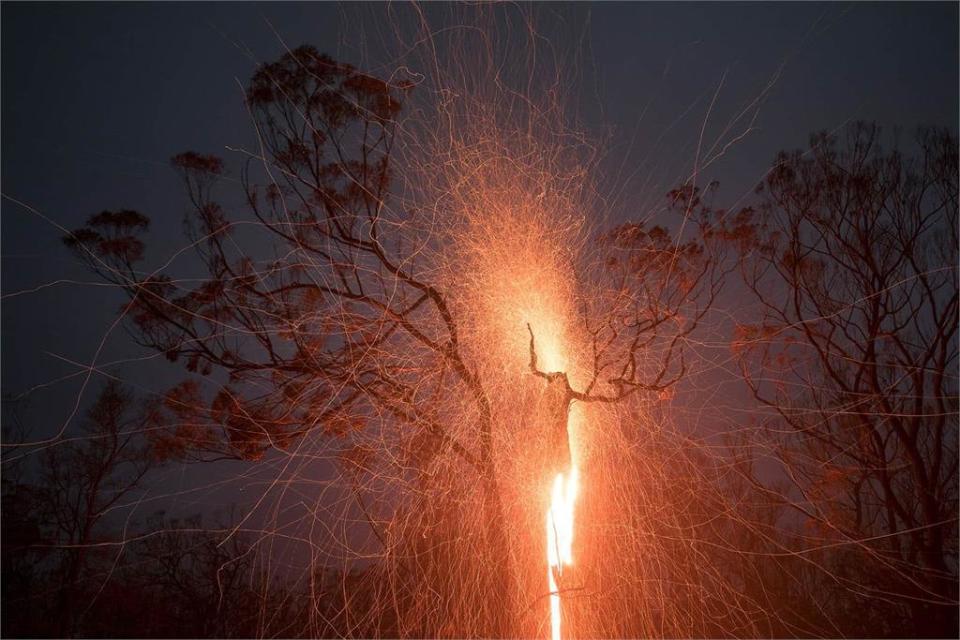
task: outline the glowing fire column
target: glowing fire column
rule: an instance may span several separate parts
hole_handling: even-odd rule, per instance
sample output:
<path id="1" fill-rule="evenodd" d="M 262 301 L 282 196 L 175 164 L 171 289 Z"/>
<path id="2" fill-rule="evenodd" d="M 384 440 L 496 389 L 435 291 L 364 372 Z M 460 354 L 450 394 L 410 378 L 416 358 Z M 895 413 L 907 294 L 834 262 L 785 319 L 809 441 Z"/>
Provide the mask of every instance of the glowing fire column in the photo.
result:
<path id="1" fill-rule="evenodd" d="M 551 496 L 551 504 L 547 514 L 547 541 L 548 581 L 550 594 L 551 631 L 553 640 L 561 640 L 561 602 L 558 587 L 558 577 L 562 576 L 564 566 L 572 565 L 572 545 L 574 521 L 574 504 L 578 490 L 578 469 L 573 465 L 566 477 L 563 473 L 558 474 L 554 481 Z"/>
<path id="2" fill-rule="evenodd" d="M 573 402 L 574 395 L 565 372 L 565 363 L 555 341 L 544 350 L 545 359 L 550 366 L 549 373 L 540 370 L 537 365 L 536 339 L 532 327 L 528 322 L 530 370 L 537 376 L 548 381 L 548 390 L 554 391 L 550 403 L 554 406 L 548 413 L 548 421 L 552 430 L 553 453 L 561 471 L 554 477 L 549 508 L 546 514 L 546 538 L 551 629 L 552 640 L 561 640 L 561 604 L 560 585 L 564 567 L 572 565 L 572 549 L 574 526 L 574 506 L 579 488 L 579 476 L 574 454 L 575 432 L 581 420 L 579 408 Z"/>

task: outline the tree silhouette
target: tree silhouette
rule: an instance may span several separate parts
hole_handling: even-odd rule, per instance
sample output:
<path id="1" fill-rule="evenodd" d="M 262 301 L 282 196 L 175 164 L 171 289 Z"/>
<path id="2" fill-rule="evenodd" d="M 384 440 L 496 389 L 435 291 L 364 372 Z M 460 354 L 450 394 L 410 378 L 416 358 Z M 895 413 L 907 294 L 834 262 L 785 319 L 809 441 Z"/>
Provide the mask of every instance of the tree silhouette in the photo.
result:
<path id="1" fill-rule="evenodd" d="M 5 446 L 3 486 L 3 530 L 4 634 L 20 636 L 72 636 L 90 629 L 86 616 L 95 606 L 110 577 L 109 567 L 117 565 L 123 556 L 122 534 L 112 525 L 111 514 L 124 512 L 136 499 L 150 470 L 156 468 L 159 462 L 143 432 L 145 418 L 134 396 L 116 381 L 108 381 L 86 413 L 79 430 L 54 443 L 36 441 L 16 410 L 10 416 L 21 432 L 15 435 L 8 426 L 4 429 Z"/>
<path id="2" fill-rule="evenodd" d="M 860 123 L 838 135 L 814 135 L 809 152 L 782 153 L 761 189 L 761 224 L 756 227 L 754 259 L 744 271 L 745 281 L 763 311 L 756 322 L 739 326 L 733 348 L 739 354 L 744 377 L 759 402 L 775 411 L 775 417 L 764 422 L 764 439 L 792 485 L 786 492 L 769 491 L 801 513 L 807 527 L 804 546 L 832 549 L 820 558 L 836 582 L 865 599 L 883 625 L 881 633 L 951 637 L 957 634 L 958 296 L 958 172 L 956 135 L 945 131 L 921 130 L 914 150 L 882 149 L 880 128 Z M 849 597 L 825 605 L 842 606 Z"/>
<path id="3" fill-rule="evenodd" d="M 58 599 L 58 617 L 61 635 L 73 635 L 82 615 L 79 601 L 79 583 L 98 536 L 98 526 L 111 510 L 132 496 L 156 461 L 142 434 L 142 416 L 138 415 L 133 396 L 115 381 L 109 381 L 87 414 L 83 433 L 76 441 L 63 443 L 46 451 L 43 456 L 41 477 L 44 494 L 40 501 L 41 509 L 47 510 L 44 522 L 52 527 L 52 538 L 61 550 L 62 559 L 57 572 L 61 581 Z"/>
<path id="4" fill-rule="evenodd" d="M 173 158 L 173 165 L 182 174 L 193 209 L 185 226 L 205 272 L 199 285 L 186 286 L 163 271 L 142 272 L 147 217 L 132 211 L 104 211 L 64 239 L 93 270 L 125 291 L 130 299 L 123 310 L 138 341 L 216 382 L 220 389 L 209 399 L 194 379 L 170 391 L 154 413 L 157 451 L 168 457 L 257 459 L 269 450 L 285 450 L 310 433 L 333 441 L 349 442 L 360 433 L 373 433 L 390 448 L 394 438 L 419 443 L 421 458 L 445 450 L 458 458 L 460 468 L 476 477 L 485 523 L 479 627 L 455 632 L 502 636 L 515 634 L 516 600 L 493 436 L 492 389 L 462 341 L 463 310 L 452 305 L 449 279 L 438 279 L 425 247 L 437 241 L 392 194 L 398 118 L 409 83 L 383 81 L 303 46 L 258 69 L 247 87 L 246 98 L 260 147 L 249 155 L 241 180 L 249 220 L 235 219 L 213 194 L 226 169 L 219 158 L 188 151 Z M 734 231 L 702 205 L 696 192 L 677 192 L 670 199 L 697 231 L 686 241 L 675 240 L 665 229 L 632 222 L 598 238 L 603 255 L 602 290 L 582 311 L 593 343 L 592 380 L 572 397 L 581 402 L 617 402 L 641 391 L 664 391 L 684 374 L 683 345 L 715 298 L 727 269 L 722 257 Z M 348 452 L 349 464 L 363 471 L 367 450 L 359 445 Z M 361 493 L 356 492 L 359 508 L 366 512 Z"/>

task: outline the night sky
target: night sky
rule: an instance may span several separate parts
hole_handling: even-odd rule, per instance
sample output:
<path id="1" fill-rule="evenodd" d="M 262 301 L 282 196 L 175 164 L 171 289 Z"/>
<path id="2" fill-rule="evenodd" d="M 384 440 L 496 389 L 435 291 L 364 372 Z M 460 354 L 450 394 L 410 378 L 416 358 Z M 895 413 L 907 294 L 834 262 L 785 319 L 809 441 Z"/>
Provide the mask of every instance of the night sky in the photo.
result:
<path id="1" fill-rule="evenodd" d="M 187 149 L 226 155 L 225 146 L 248 144 L 252 135 L 240 88 L 258 62 L 276 58 L 286 45 L 312 44 L 338 58 L 362 64 L 364 35 L 356 25 L 376 18 L 380 6 L 342 7 L 332 4 L 59 4 L 3 3 L 2 14 L 2 382 L 4 394 L 19 394 L 41 384 L 29 397 L 39 433 L 56 432 L 73 409 L 83 377 L 61 380 L 91 363 L 105 334 L 109 334 L 96 365 L 142 357 L 150 360 L 106 368 L 145 393 L 165 391 L 181 370 L 134 346 L 121 328 L 110 328 L 123 296 L 102 286 L 62 247 L 60 236 L 100 209 L 135 208 L 154 219 L 149 240 L 154 259 L 182 246 L 181 220 L 187 205 L 179 179 L 168 164 L 170 156 Z M 656 3 L 549 6 L 572 31 L 588 23 L 577 103 L 579 118 L 596 132 L 613 130 L 608 163 L 635 177 L 624 185 L 623 209 L 612 216 L 630 215 L 631 203 L 648 203 L 685 176 L 709 100 L 724 79 L 709 126 L 720 128 L 732 114 L 759 94 L 782 67 L 778 80 L 762 105 L 755 130 L 702 177 L 720 180 L 724 193 L 736 199 L 761 179 L 778 149 L 802 147 L 812 131 L 836 128 L 854 119 L 909 129 L 921 124 L 956 126 L 958 109 L 958 5 L 909 3 L 797 4 Z M 99 387 L 95 383 L 79 397 L 82 406 Z M 10 200 L 14 198 L 39 212 L 32 212 Z"/>

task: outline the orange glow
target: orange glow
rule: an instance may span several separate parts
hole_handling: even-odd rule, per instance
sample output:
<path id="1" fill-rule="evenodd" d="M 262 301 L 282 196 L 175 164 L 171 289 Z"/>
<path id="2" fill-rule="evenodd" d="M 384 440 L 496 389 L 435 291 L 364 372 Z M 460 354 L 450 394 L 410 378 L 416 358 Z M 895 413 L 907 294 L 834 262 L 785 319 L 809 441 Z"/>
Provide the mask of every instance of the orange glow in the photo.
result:
<path id="1" fill-rule="evenodd" d="M 573 465 L 568 476 L 559 473 L 554 481 L 551 496 L 551 503 L 547 513 L 547 542 L 548 582 L 550 593 L 551 634 L 553 640 L 561 640 L 561 602 L 557 577 L 563 575 L 563 568 L 573 564 L 572 547 L 574 528 L 574 505 L 579 488 L 579 480 L 577 467 Z"/>
<path id="2" fill-rule="evenodd" d="M 562 580 L 565 567 L 573 566 L 573 550 L 575 503 L 580 490 L 579 470 L 576 461 L 576 431 L 582 418 L 580 405 L 571 405 L 567 419 L 567 436 L 571 449 L 570 469 L 565 473 L 559 473 L 554 479 L 551 491 L 550 504 L 546 514 L 546 531 L 547 567 L 550 608 L 551 634 L 552 640 L 560 640 L 562 636 L 561 629 L 562 618 L 561 599 Z"/>
<path id="3" fill-rule="evenodd" d="M 592 355 L 581 325 L 583 293 L 580 289 L 582 256 L 589 231 L 584 211 L 591 211 L 579 157 L 569 157 L 524 129 L 511 135 L 481 112 L 468 125 L 453 132 L 457 141 L 438 140 L 438 150 L 425 155 L 425 162 L 435 170 L 424 172 L 428 179 L 437 179 L 436 192 L 445 212 L 453 212 L 441 246 L 439 277 L 449 279 L 447 289 L 454 292 L 451 304 L 463 314 L 458 336 L 475 363 L 480 376 L 492 386 L 491 409 L 495 426 L 493 436 L 509 514 L 518 525 L 515 531 L 534 531 L 533 536 L 512 538 L 524 590 L 531 590 L 542 607 L 544 560 L 547 560 L 549 617 L 553 639 L 561 638 L 561 590 L 571 588 L 563 583 L 563 571 L 573 563 L 574 505 L 580 490 L 577 447 L 584 407 L 570 403 L 569 388 L 582 389 L 588 381 Z M 530 616 L 525 612 L 518 618 L 516 635 L 544 634 L 545 611 L 541 609 Z M 536 368 L 541 372 L 566 374 L 564 382 L 550 382 L 531 374 L 530 335 L 535 337 Z M 565 621 L 568 638 L 572 626 Z"/>

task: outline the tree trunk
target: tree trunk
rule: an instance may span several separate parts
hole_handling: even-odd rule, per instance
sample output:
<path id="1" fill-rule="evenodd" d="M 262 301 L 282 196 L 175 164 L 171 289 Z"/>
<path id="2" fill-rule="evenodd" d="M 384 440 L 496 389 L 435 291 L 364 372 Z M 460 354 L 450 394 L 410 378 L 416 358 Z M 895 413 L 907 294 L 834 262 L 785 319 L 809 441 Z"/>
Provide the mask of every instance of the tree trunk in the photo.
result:
<path id="1" fill-rule="evenodd" d="M 509 541 L 506 532 L 506 522 L 496 475 L 491 472 L 484 481 L 484 510 L 486 547 L 493 570 L 486 572 L 487 582 L 480 597 L 484 599 L 486 628 L 484 635 L 488 637 L 504 638 L 517 637 L 515 587 Z"/>

